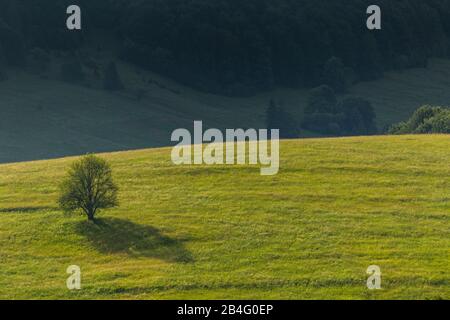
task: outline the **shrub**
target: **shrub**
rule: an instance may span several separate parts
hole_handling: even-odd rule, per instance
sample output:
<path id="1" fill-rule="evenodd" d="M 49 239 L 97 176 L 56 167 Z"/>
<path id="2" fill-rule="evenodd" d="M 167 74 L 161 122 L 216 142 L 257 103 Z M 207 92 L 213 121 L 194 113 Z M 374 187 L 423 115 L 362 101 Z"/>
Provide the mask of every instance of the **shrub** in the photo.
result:
<path id="1" fill-rule="evenodd" d="M 111 208 L 118 205 L 117 196 L 118 189 L 113 181 L 111 168 L 107 161 L 93 155 L 88 155 L 73 163 L 67 175 L 60 188 L 60 196 L 58 200 L 60 208 L 67 212 L 71 212 L 79 210 L 87 215 L 89 221 L 94 221 L 96 213 L 101 209 Z"/>
<path id="2" fill-rule="evenodd" d="M 450 134 L 450 109 L 447 109 L 432 118 L 426 120 L 424 127 L 428 128 L 429 125 L 429 130 L 428 132 L 436 134 L 439 133 L 446 134 Z"/>
<path id="3" fill-rule="evenodd" d="M 449 108 L 430 106 L 423 106 L 416 110 L 409 120 L 391 126 L 388 130 L 388 134 L 412 134 L 435 133 L 448 133 L 448 125 L 450 110 Z"/>
<path id="4" fill-rule="evenodd" d="M 399 123 L 389 126 L 386 131 L 388 134 L 407 134 L 408 132 L 408 126 L 407 122 L 403 122 L 405 121 Z"/>
<path id="5" fill-rule="evenodd" d="M 426 121 L 435 116 L 443 111 L 443 108 L 440 107 L 424 106 L 416 110 L 408 122 L 408 130 L 412 132 L 418 131 L 418 133 L 422 133 L 423 129 L 419 128 L 424 125 Z"/>

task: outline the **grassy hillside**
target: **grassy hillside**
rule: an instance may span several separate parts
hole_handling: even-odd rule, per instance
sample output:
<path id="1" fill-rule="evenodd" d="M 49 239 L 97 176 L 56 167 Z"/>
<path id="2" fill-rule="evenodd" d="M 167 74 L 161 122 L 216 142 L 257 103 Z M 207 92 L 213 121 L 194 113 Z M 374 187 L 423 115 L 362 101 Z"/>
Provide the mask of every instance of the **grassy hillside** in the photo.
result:
<path id="1" fill-rule="evenodd" d="M 119 208 L 103 212 L 99 225 L 89 224 L 82 216 L 65 215 L 56 208 L 57 184 L 73 158 L 4 165 L 0 167 L 0 298 L 135 298 L 142 299 L 191 298 L 382 299 L 450 299 L 450 166 L 450 140 L 448 136 L 404 136 L 336 139 L 314 139 L 283 142 L 281 146 L 281 168 L 279 176 L 259 176 L 259 168 L 244 166 L 176 167 L 170 162 L 170 149 L 144 150 L 101 155 L 111 161 L 116 179 L 121 188 Z M 82 290 L 75 292 L 66 290 L 66 268 L 74 263 L 82 268 Z M 373 292 L 366 288 L 366 268 L 373 264 L 381 266 L 383 290 Z"/>
<path id="2" fill-rule="evenodd" d="M 286 109 L 300 122 L 308 91 L 304 90 L 281 89 L 248 98 L 231 98 L 201 93 L 151 73 L 146 73 L 127 64 L 119 64 L 119 69 L 128 91 L 122 94 L 109 93 L 98 88 L 98 84 L 88 87 L 72 85 L 16 71 L 9 71 L 9 79 L 0 83 L 0 162 L 9 162 L 53 158 L 90 152 L 104 152 L 170 145 L 170 135 L 174 128 L 192 128 L 192 120 L 203 120 L 206 126 L 221 128 L 252 127 L 260 128 L 265 126 L 265 111 L 271 97 L 283 102 Z M 388 73 L 384 80 L 361 83 L 351 89 L 350 93 L 367 98 L 374 104 L 377 114 L 379 128 L 404 120 L 422 104 L 448 105 L 450 100 L 450 61 L 433 60 L 427 69 L 414 69 L 399 73 Z M 138 101 L 133 93 L 141 89 L 147 92 L 147 96 Z M 311 132 L 302 131 L 302 136 L 313 136 Z M 57 74 L 58 70 L 55 64 L 53 74 Z"/>

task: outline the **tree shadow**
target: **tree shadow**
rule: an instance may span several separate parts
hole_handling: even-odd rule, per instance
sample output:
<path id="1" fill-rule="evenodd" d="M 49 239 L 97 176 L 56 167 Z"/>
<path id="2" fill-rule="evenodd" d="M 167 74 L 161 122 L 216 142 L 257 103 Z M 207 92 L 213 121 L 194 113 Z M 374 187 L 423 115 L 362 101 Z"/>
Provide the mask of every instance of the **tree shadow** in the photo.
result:
<path id="1" fill-rule="evenodd" d="M 87 221 L 80 222 L 76 226 L 76 232 L 83 236 L 101 253 L 124 253 L 131 256 L 142 257 L 151 257 L 173 262 L 180 262 L 187 263 L 193 261 L 192 255 L 184 247 L 180 240 L 170 238 L 164 235 L 157 229 L 153 227 L 136 224 L 130 221 L 114 218 L 97 219 L 95 223 Z"/>

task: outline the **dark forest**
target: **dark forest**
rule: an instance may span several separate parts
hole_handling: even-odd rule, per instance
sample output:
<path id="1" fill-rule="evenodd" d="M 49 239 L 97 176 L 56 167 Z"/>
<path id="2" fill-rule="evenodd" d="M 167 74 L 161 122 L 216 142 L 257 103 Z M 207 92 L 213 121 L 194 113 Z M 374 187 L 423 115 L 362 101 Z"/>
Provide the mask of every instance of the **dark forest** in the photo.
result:
<path id="1" fill-rule="evenodd" d="M 377 3 L 384 8 L 382 30 L 371 31 L 366 28 L 366 8 L 374 1 L 362 0 L 329 1 L 319 0 L 146 0 L 105 0 L 87 1 L 43 0 L 39 1 L 21 0 L 0 0 L 0 49 L 2 63 L 17 66 L 25 64 L 28 50 L 39 48 L 43 50 L 72 52 L 91 43 L 99 31 L 111 37 L 117 44 L 117 57 L 204 91 L 230 95 L 247 95 L 266 90 L 275 86 L 298 87 L 313 87 L 325 83 L 323 72 L 325 64 L 333 57 L 337 57 L 342 63 L 346 81 L 350 83 L 381 78 L 384 71 L 425 66 L 429 57 L 448 57 L 450 53 L 450 2 L 438 0 L 381 0 Z M 66 6 L 75 3 L 83 7 L 83 30 L 69 35 L 64 27 Z"/>

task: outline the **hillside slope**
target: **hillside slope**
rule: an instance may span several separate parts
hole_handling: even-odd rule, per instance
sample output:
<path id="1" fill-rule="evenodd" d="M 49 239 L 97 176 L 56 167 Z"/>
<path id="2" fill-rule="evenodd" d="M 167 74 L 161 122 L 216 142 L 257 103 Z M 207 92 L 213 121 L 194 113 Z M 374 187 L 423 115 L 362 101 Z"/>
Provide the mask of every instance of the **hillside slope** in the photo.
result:
<path id="1" fill-rule="evenodd" d="M 260 128 L 265 127 L 265 111 L 271 98 L 281 101 L 300 123 L 308 94 L 307 90 L 281 89 L 248 98 L 232 98 L 200 93 L 154 74 L 136 70 L 128 64 L 121 64 L 119 68 L 128 90 L 125 94 L 116 94 L 93 88 L 71 85 L 58 81 L 47 80 L 21 72 L 12 72 L 8 80 L 0 83 L 0 162 L 10 162 L 51 158 L 95 152 L 116 151 L 170 145 L 170 134 L 176 128 L 192 128 L 192 120 L 203 120 L 206 126 L 221 128 L 255 127 Z M 376 110 L 379 128 L 404 120 L 418 107 L 423 104 L 448 105 L 450 100 L 450 61 L 433 60 L 427 69 L 414 69 L 399 73 L 388 73 L 384 80 L 361 83 L 351 89 L 350 94 L 365 97 L 372 102 Z M 138 101 L 131 93 L 140 89 L 145 90 L 148 94 Z M 302 136 L 314 136 L 311 132 L 302 131 Z"/>
<path id="2" fill-rule="evenodd" d="M 112 163 L 115 177 L 120 187 L 120 208 L 102 212 L 99 225 L 89 224 L 81 216 L 65 215 L 55 207 L 57 184 L 74 158 L 0 165 L 0 298 L 136 298 L 140 299 L 191 298 L 358 299 L 450 299 L 450 180 L 450 140 L 448 136 L 403 136 L 335 139 L 312 139 L 283 142 L 281 146 L 281 170 L 278 176 L 260 176 L 258 167 L 241 166 L 177 167 L 170 162 L 170 149 L 142 150 L 101 155 Z M 82 269 L 82 290 L 75 292 L 66 289 L 66 267 L 76 264 Z M 383 291 L 369 291 L 366 287 L 366 270 L 369 265 L 381 266 Z"/>

